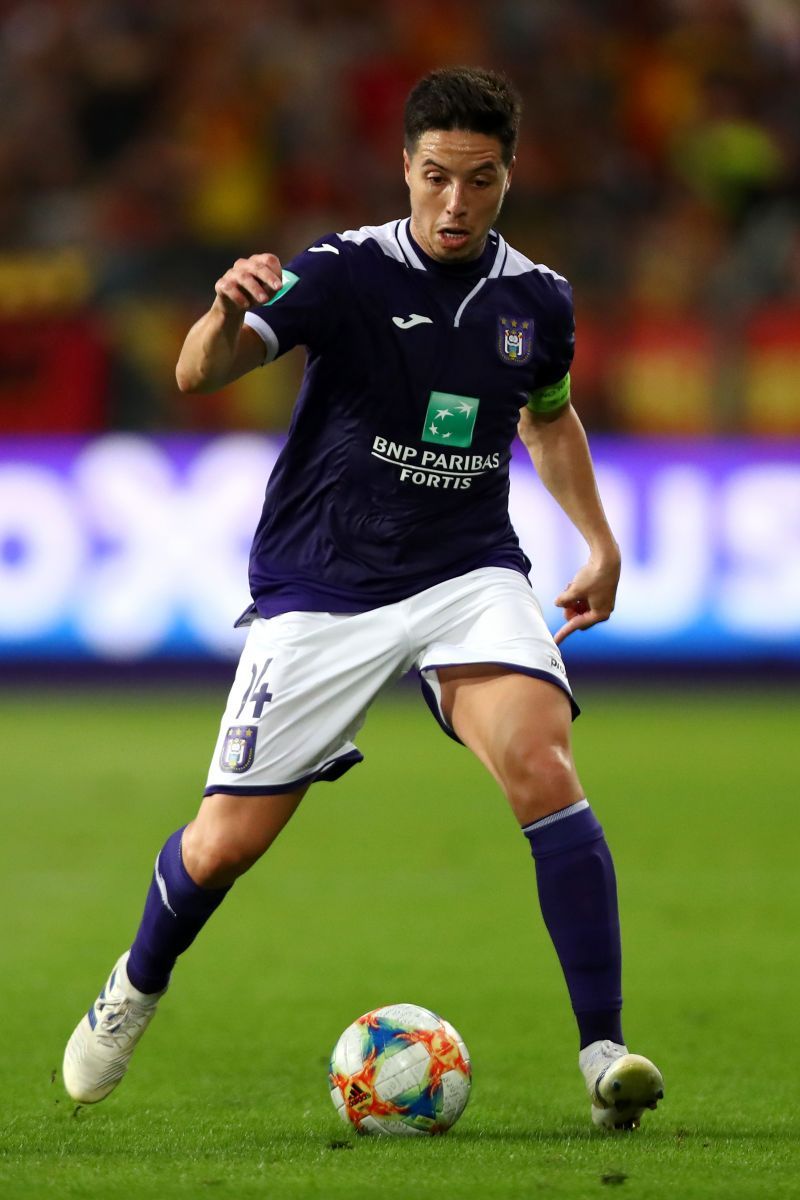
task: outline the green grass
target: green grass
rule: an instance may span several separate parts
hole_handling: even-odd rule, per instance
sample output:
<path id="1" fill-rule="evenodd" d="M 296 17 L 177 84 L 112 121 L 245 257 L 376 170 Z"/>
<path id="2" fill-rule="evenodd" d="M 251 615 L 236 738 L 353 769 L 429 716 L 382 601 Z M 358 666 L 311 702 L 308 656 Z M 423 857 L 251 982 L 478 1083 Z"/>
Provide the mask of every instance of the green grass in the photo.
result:
<path id="1" fill-rule="evenodd" d="M 576 1038 L 559 969 L 540 922 L 528 850 L 494 785 L 469 755 L 442 736 L 415 695 L 378 705 L 359 740 L 368 760 L 339 783 L 317 787 L 266 860 L 239 884 L 184 961 L 124 1084 L 101 1106 L 75 1108 L 57 1078 L 64 1041 L 135 928 L 156 849 L 193 812 L 202 785 L 222 696 L 203 692 L 73 693 L 0 697 L 0 741 L 6 748 L 0 846 L 0 906 L 6 930 L 0 961 L 2 985 L 0 1196 L 5 1197 L 311 1197 L 594 1197 L 614 1188 L 637 1198 L 800 1196 L 796 1043 L 798 794 L 795 745 L 800 715 L 798 698 L 746 692 L 666 694 L 630 691 L 581 695 L 585 711 L 575 730 L 580 771 L 614 849 L 620 881 L 625 953 L 626 1029 L 630 1045 L 657 1060 L 666 1077 L 667 1099 L 632 1137 L 592 1135 L 576 1062 Z M 326 1092 L 327 1055 L 343 1027 L 369 1007 L 406 998 L 443 1012 L 471 1047 L 475 1074 L 471 1102 L 457 1128 L 444 1139 L 356 1139 L 339 1123 Z"/>

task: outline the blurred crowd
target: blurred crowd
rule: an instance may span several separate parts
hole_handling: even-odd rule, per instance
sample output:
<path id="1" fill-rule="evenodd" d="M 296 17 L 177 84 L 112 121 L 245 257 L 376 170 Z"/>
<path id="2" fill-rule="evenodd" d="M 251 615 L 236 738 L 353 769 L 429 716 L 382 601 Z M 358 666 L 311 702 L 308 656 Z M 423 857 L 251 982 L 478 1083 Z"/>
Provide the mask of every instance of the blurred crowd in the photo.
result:
<path id="1" fill-rule="evenodd" d="M 800 434 L 800 4 L 791 0 L 195 0 L 4 0 L 0 14 L 0 426 L 21 430 L 122 428 L 154 431 L 284 427 L 302 364 L 299 351 L 213 397 L 183 397 L 174 386 L 173 367 L 184 332 L 211 300 L 214 281 L 236 257 L 265 249 L 287 257 L 322 233 L 390 219 L 406 211 L 400 159 L 402 103 L 410 85 L 432 66 L 466 63 L 504 69 L 519 87 L 525 105 L 517 171 L 500 225 L 513 245 L 570 277 L 575 290 L 578 334 L 574 395 L 587 424 L 599 430 Z"/>

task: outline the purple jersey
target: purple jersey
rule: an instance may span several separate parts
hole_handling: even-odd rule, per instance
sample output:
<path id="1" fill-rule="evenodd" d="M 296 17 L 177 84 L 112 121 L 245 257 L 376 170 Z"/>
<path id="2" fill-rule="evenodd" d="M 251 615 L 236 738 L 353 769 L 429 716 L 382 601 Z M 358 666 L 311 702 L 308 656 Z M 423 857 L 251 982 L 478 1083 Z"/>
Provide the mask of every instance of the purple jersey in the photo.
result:
<path id="1" fill-rule="evenodd" d="M 493 230 L 479 260 L 448 266 L 429 259 L 411 239 L 408 219 L 325 237 L 294 258 L 284 270 L 284 287 L 269 303 L 246 314 L 245 320 L 265 341 L 267 363 L 299 343 L 308 348 L 305 372 L 286 442 L 269 482 L 250 558 L 250 584 L 257 612 L 264 617 L 292 610 L 356 612 L 391 603 L 470 570 L 493 565 L 528 572 L 529 567 L 508 517 L 508 464 L 520 412 L 532 394 L 569 394 L 551 386 L 566 378 L 573 354 L 574 332 L 571 293 L 567 280 L 516 252 Z"/>

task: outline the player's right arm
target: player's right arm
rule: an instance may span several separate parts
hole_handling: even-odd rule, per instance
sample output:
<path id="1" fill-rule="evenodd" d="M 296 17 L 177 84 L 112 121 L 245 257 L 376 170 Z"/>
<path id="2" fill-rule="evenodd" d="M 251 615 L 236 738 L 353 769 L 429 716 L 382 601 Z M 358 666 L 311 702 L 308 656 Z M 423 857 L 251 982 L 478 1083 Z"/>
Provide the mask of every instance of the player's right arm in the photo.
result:
<path id="1" fill-rule="evenodd" d="M 176 377 L 179 389 L 184 393 L 206 393 L 215 391 L 263 364 L 265 357 L 264 342 L 253 329 L 244 324 L 245 313 L 268 302 L 282 288 L 282 271 L 280 261 L 273 254 L 257 254 L 245 259 L 240 259 L 216 282 L 214 302 L 208 312 L 191 327 L 183 344 L 176 367 Z"/>

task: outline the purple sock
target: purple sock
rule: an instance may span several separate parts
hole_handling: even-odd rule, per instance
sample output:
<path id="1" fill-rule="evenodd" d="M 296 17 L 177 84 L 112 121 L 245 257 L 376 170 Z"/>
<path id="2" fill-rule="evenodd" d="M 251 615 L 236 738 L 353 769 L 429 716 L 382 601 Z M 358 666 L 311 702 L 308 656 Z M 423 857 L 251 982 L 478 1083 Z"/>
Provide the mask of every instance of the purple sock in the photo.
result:
<path id="1" fill-rule="evenodd" d="M 579 1030 L 581 1048 L 603 1038 L 623 1044 L 621 1024 L 621 948 L 615 872 L 601 826 L 585 799 L 523 828 L 535 861 L 539 897 L 543 917 L 561 963 Z"/>
<path id="2" fill-rule="evenodd" d="M 126 969 L 132 986 L 145 993 L 159 992 L 167 986 L 172 969 L 178 956 L 187 949 L 208 919 L 220 904 L 230 888 L 208 889 L 200 887 L 190 877 L 183 863 L 180 849 L 184 826 L 169 837 L 158 856 L 153 877 L 147 896 L 143 915 L 131 949 Z"/>

